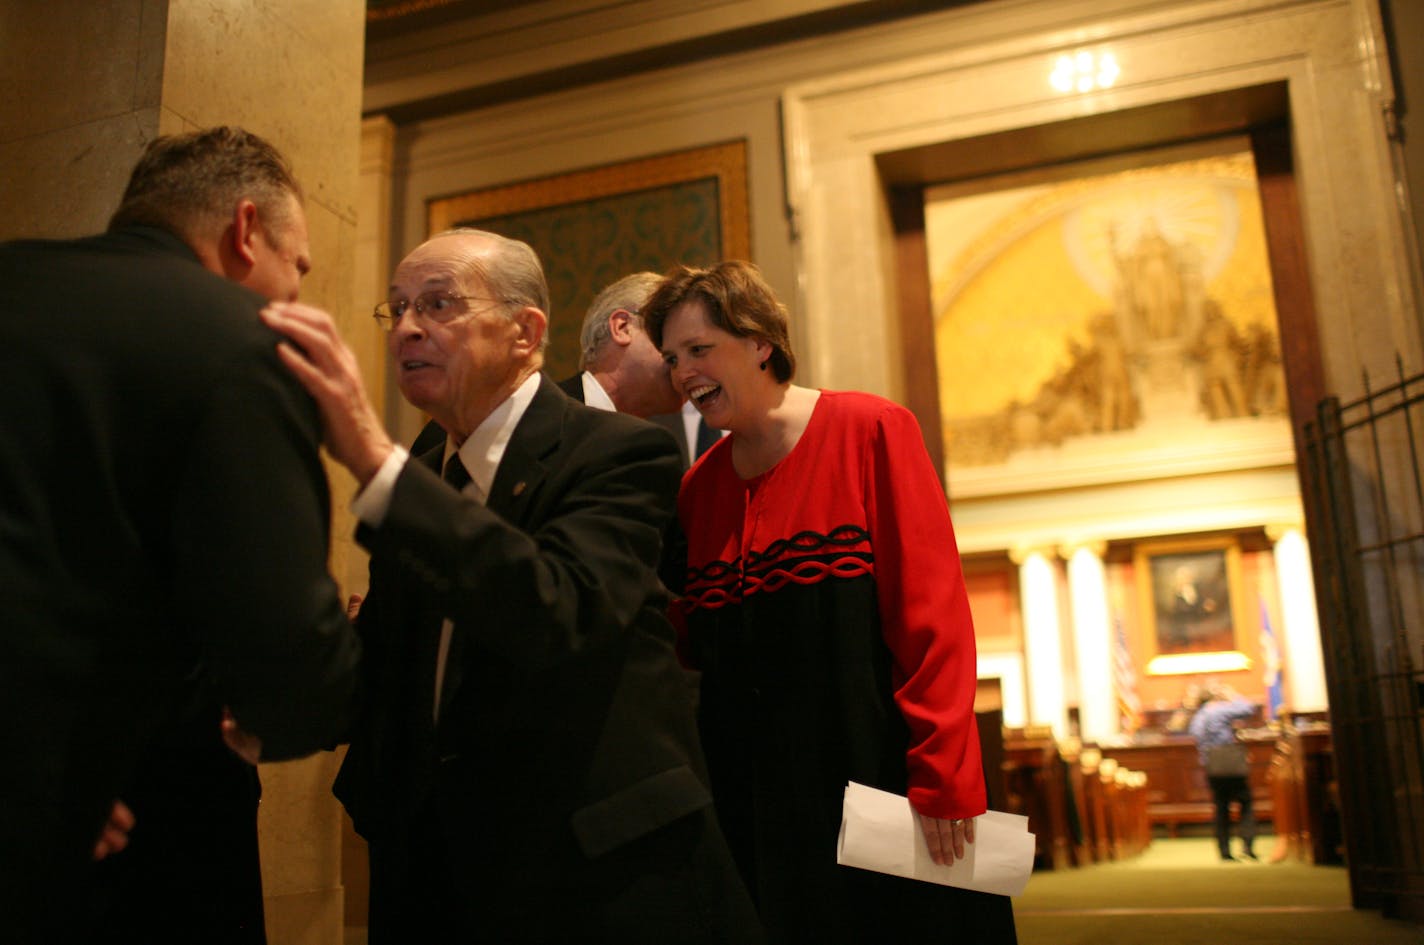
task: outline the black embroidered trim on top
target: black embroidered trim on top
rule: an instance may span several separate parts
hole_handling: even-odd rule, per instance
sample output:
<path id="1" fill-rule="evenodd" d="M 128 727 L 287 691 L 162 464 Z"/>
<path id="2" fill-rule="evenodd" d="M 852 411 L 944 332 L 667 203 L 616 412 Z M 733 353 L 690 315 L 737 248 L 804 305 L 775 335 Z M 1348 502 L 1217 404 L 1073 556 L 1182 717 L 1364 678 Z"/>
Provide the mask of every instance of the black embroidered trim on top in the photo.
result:
<path id="1" fill-rule="evenodd" d="M 750 596 L 755 593 L 777 591 L 788 583 L 811 584 L 831 577 L 844 579 L 874 574 L 873 555 L 868 552 L 847 552 L 837 555 L 820 555 L 783 559 L 774 566 L 759 572 L 748 572 L 744 577 L 744 596 Z"/>
<path id="2" fill-rule="evenodd" d="M 689 611 L 701 608 L 714 609 L 740 601 L 746 596 L 762 592 L 775 592 L 789 583 L 811 584 L 827 578 L 852 578 L 875 573 L 873 552 L 843 550 L 855 545 L 869 543 L 869 532 L 857 526 L 842 524 L 826 535 L 811 531 L 799 532 L 790 538 L 777 540 L 760 552 L 748 552 L 746 566 L 740 557 L 732 562 L 713 561 L 700 568 L 690 567 L 683 605 Z"/>
<path id="3" fill-rule="evenodd" d="M 869 541 L 870 537 L 868 530 L 852 525 L 841 525 L 833 529 L 828 536 L 809 530 L 798 532 L 790 538 L 775 541 L 762 552 L 752 551 L 748 553 L 748 570 L 755 570 L 769 560 L 788 557 L 788 549 L 803 554 L 822 551 L 828 546 L 839 546 L 846 547 Z"/>

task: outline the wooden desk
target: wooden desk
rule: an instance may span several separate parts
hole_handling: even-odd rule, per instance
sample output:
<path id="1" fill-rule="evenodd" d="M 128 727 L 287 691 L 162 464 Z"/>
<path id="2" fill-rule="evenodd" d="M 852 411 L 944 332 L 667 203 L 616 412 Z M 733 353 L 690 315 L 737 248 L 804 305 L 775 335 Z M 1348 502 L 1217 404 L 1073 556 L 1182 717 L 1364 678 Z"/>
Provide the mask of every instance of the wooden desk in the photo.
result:
<path id="1" fill-rule="evenodd" d="M 1052 737 L 1006 740 L 1002 768 L 1006 812 L 1028 816 L 1028 828 L 1036 837 L 1035 868 L 1054 869 L 1070 866 L 1072 859 L 1067 813 L 1066 788 L 1066 768 Z"/>
<path id="2" fill-rule="evenodd" d="M 1300 730 L 1290 726 L 1277 742 L 1271 771 L 1274 802 L 1279 813 L 1276 822 L 1277 844 L 1270 857 L 1272 863 L 1290 857 L 1313 865 L 1343 862 L 1339 814 L 1334 795 L 1333 752 L 1329 725 L 1315 724 Z"/>
<path id="3" fill-rule="evenodd" d="M 1214 807 L 1211 793 L 1193 738 L 1183 735 L 1164 735 L 1139 744 L 1100 748 L 1104 757 L 1116 759 L 1123 767 L 1147 772 L 1147 815 L 1153 827 L 1164 826 L 1169 836 L 1176 837 L 1179 824 L 1211 824 L 1214 819 Z M 1272 821 L 1274 813 L 1269 774 L 1274 753 L 1275 737 L 1247 739 L 1250 773 L 1248 779 L 1252 792 L 1254 813 L 1257 821 Z"/>

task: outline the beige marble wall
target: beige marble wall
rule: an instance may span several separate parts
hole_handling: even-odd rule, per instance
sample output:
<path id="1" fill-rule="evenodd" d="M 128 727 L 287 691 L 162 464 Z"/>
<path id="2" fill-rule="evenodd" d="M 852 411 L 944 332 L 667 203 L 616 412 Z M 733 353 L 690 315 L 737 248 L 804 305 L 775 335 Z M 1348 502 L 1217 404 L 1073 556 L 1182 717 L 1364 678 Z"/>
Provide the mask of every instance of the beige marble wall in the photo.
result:
<path id="1" fill-rule="evenodd" d="M 377 303 L 385 299 L 396 259 L 392 256 L 391 237 L 393 201 L 395 126 L 382 115 L 363 120 L 361 138 L 356 271 L 354 280 L 358 321 L 367 323 L 348 336 L 361 358 L 371 402 L 384 405 L 392 397 L 399 399 L 399 393 L 389 381 L 389 367 L 384 335 L 370 315 Z M 352 576 L 357 586 L 364 587 L 365 576 L 363 563 L 362 574 Z"/>
<path id="2" fill-rule="evenodd" d="M 385 404 L 390 396 L 400 399 L 392 384 L 388 385 L 388 361 L 384 334 L 370 315 L 375 304 L 386 297 L 393 265 L 390 244 L 393 166 L 394 126 L 388 119 L 379 116 L 363 120 L 361 127 L 357 217 L 358 221 L 354 281 L 354 318 L 347 337 L 359 359 L 367 384 L 367 393 L 374 404 Z M 365 841 L 356 834 L 348 816 L 341 814 L 341 877 L 345 893 L 345 923 L 353 930 L 365 929 L 369 907 L 369 858 Z M 367 556 L 358 545 L 347 560 L 346 570 L 348 591 L 364 595 L 368 585 Z"/>
<path id="3" fill-rule="evenodd" d="M 104 228 L 142 145 L 156 135 L 218 124 L 240 124 L 267 138 L 286 154 L 305 188 L 314 268 L 303 287 L 303 299 L 330 309 L 370 365 L 370 321 L 352 308 L 365 5 L 359 0 L 53 0 L 3 0 L 0 57 L 8 92 L 0 101 L 0 237 L 81 235 Z M 260 825 L 269 940 L 287 945 L 336 945 L 343 940 L 339 809 L 329 792 L 336 759 L 330 754 L 299 762 L 262 766 L 264 790 Z M 333 475 L 333 571 L 341 581 L 365 568 L 351 540 L 350 479 Z"/>
<path id="4" fill-rule="evenodd" d="M 228 122 L 239 123 L 268 138 L 286 153 L 304 187 L 314 266 L 303 287 L 303 300 L 331 310 L 347 336 L 359 340 L 369 328 L 352 302 L 357 250 L 356 222 L 364 5 L 358 0 L 170 0 L 162 101 L 164 131 Z M 259 822 L 269 941 L 301 945 L 337 945 L 343 939 L 343 895 L 340 877 L 341 812 L 330 793 L 336 757 L 325 754 L 302 761 L 262 766 L 264 793 Z M 347 507 L 355 485 L 345 473 L 330 466 L 333 500 L 333 573 L 343 582 L 362 558 L 351 537 L 354 526 Z"/>
<path id="5" fill-rule="evenodd" d="M 0 207 L 0 238 L 76 236 L 101 230 L 114 210 L 130 169 L 146 141 L 158 131 L 164 49 L 165 0 L 114 0 L 104 3 L 70 0 L 37 3 L 26 0 L 0 0 L 0 69 L 6 92 L 0 99 Z"/>

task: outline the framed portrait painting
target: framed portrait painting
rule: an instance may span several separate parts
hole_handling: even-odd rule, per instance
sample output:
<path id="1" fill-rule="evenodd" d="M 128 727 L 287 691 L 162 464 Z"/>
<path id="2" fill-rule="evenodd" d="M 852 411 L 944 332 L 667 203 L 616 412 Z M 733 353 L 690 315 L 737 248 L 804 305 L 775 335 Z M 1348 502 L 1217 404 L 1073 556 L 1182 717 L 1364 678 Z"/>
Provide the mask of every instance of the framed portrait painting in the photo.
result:
<path id="1" fill-rule="evenodd" d="M 1241 581 L 1241 550 L 1235 539 L 1228 537 L 1143 542 L 1134 549 L 1134 568 L 1149 654 L 1148 672 L 1157 675 L 1227 671 L 1249 668 L 1250 662 L 1241 647 L 1249 614 Z"/>

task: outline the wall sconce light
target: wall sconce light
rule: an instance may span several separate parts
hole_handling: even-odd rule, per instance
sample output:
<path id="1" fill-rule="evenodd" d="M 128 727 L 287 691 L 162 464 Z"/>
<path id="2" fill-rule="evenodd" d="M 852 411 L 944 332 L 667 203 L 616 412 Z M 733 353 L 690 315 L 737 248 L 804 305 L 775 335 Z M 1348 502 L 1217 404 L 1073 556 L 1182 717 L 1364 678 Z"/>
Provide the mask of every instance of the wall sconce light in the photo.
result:
<path id="1" fill-rule="evenodd" d="M 1113 55 L 1107 52 L 1096 55 L 1085 49 L 1071 55 L 1065 54 L 1058 57 L 1048 79 L 1052 87 L 1062 93 L 1078 92 L 1083 93 L 1098 89 L 1106 89 L 1114 84 L 1121 71 Z"/>

